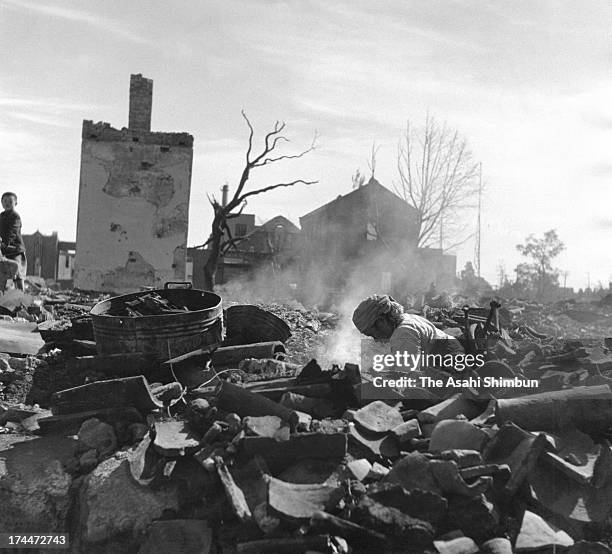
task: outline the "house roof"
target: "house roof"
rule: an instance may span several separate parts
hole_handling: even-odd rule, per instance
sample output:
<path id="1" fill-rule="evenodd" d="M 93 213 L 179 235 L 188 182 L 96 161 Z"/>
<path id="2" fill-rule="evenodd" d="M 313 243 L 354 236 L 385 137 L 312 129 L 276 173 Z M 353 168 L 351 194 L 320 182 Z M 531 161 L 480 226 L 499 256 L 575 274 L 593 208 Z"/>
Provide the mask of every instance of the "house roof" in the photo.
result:
<path id="1" fill-rule="evenodd" d="M 288 219 L 281 215 L 277 215 L 260 226 L 255 229 L 262 229 L 268 231 L 274 231 L 279 225 L 283 226 L 286 231 L 290 233 L 299 233 L 300 229 Z"/>
<path id="2" fill-rule="evenodd" d="M 406 201 L 396 194 L 382 185 L 379 181 L 372 177 L 366 184 L 344 195 L 340 195 L 335 199 L 300 217 L 300 222 L 304 219 L 320 213 L 324 212 L 350 197 L 356 197 L 362 195 L 369 196 L 373 194 L 380 195 L 389 195 L 393 197 L 394 201 L 405 204 L 406 209 L 410 211 L 417 211 L 412 207 Z"/>

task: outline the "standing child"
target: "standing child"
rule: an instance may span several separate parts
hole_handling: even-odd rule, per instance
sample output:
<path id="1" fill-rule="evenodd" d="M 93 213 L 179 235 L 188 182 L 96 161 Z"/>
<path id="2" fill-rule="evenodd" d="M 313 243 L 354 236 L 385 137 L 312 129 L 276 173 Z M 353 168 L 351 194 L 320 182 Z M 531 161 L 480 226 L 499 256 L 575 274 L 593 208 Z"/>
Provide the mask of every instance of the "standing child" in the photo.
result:
<path id="1" fill-rule="evenodd" d="M 27 267 L 27 263 L 25 251 L 25 246 L 21 234 L 21 219 L 18 213 L 14 209 L 17 204 L 17 194 L 10 192 L 6 192 L 2 194 L 1 203 L 4 210 L 0 215 L 0 291 L 5 290 L 7 278 L 13 279 L 16 288 L 23 290 Z"/>

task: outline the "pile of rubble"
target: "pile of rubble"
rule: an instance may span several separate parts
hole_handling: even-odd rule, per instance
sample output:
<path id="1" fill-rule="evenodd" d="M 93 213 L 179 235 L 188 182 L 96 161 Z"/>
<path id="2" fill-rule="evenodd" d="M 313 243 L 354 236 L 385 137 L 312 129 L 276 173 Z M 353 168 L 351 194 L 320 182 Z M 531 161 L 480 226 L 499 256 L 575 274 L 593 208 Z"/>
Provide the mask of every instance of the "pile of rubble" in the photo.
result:
<path id="1" fill-rule="evenodd" d="M 28 374 L 30 389 L 20 403 L 3 403 L 0 408 L 0 531 L 70 532 L 73 552 L 235 552 L 239 553 L 320 552 L 497 553 L 534 552 L 606 553 L 610 550 L 612 503 L 612 343 L 605 327 L 581 340 L 562 340 L 547 333 L 513 304 L 499 314 L 507 332 L 490 348 L 482 374 L 539 380 L 539 388 L 491 391 L 471 387 L 423 400 L 406 399 L 399 392 L 386 401 L 366 399 L 369 383 L 356 364 L 323 368 L 305 355 L 333 333 L 338 317 L 297 307 L 236 305 L 227 309 L 228 339 L 212 353 L 198 351 L 161 362 L 138 353 L 100 355 L 94 352 L 95 342 L 72 334 L 48 337 L 47 354 L 27 357 L 14 352 L 0 358 L 0 382 L 15 383 Z M 428 316 L 446 325 L 462 326 L 451 311 L 431 311 Z"/>

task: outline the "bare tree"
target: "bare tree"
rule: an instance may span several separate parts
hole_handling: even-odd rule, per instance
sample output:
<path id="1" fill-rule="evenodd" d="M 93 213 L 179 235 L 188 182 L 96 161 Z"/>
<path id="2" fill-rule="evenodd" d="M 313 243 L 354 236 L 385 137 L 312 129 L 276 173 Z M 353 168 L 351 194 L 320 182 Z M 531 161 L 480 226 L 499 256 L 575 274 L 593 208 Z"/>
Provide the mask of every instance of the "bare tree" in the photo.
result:
<path id="1" fill-rule="evenodd" d="M 467 208 L 474 207 L 472 203 L 478 192 L 478 166 L 475 162 L 465 140 L 459 136 L 458 132 L 449 128 L 444 124 L 440 125 L 431 117 L 427 115 L 424 128 L 419 131 L 415 130 L 409 120 L 398 146 L 398 161 L 399 183 L 393 186 L 396 191 L 405 201 L 416 209 L 419 230 L 417 246 L 427 247 L 443 241 L 442 237 L 451 236 L 457 237 L 461 232 L 461 213 Z M 448 249 L 457 246 L 468 239 L 464 239 L 445 247 Z"/>
<path id="2" fill-rule="evenodd" d="M 374 179 L 375 175 L 376 167 L 376 157 L 378 152 L 380 148 L 380 146 L 377 147 L 375 141 L 373 141 L 371 151 L 370 158 L 367 162 L 371 175 L 371 179 Z"/>
<path id="3" fill-rule="evenodd" d="M 205 285 L 208 290 L 214 290 L 216 273 L 218 268 L 220 259 L 228 253 L 233 248 L 246 237 L 233 237 L 227 220 L 238 217 L 242 212 L 247 204 L 247 198 L 257 195 L 282 187 L 288 187 L 300 184 L 310 185 L 319 182 L 300 179 L 268 185 L 248 192 L 246 188 L 252 171 L 258 168 L 285 160 L 298 159 L 315 149 L 317 137 L 316 132 L 310 147 L 296 154 L 275 155 L 279 142 L 290 142 L 283 134 L 286 126 L 285 122 L 276 121 L 272 130 L 265 135 L 263 147 L 258 154 L 253 154 L 253 146 L 254 128 L 243 110 L 242 115 L 249 129 L 249 136 L 245 164 L 238 183 L 231 198 L 225 206 L 220 203 L 213 196 L 208 198 L 213 208 L 214 214 L 210 238 L 201 246 L 208 246 L 209 253 L 204 266 Z"/>

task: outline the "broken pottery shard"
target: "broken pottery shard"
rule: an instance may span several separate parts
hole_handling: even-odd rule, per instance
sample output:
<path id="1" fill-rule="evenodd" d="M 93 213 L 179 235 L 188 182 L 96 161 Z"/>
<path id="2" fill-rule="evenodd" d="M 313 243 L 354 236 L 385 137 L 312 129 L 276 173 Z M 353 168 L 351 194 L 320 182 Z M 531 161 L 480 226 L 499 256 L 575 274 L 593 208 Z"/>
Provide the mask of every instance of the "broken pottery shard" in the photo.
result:
<path id="1" fill-rule="evenodd" d="M 528 551 L 549 546 L 567 547 L 573 545 L 574 541 L 567 533 L 544 520 L 540 516 L 529 511 L 525 511 L 519 533 L 516 540 L 515 547 L 515 552 Z"/>
<path id="2" fill-rule="evenodd" d="M 459 471 L 459 467 L 454 461 L 438 460 L 432 460 L 430 466 L 433 474 L 440 487 L 445 494 L 454 494 L 466 496 L 476 496 L 487 490 L 492 482 L 492 477 L 488 476 L 480 476 L 469 484 L 464 481 Z"/>
<path id="3" fill-rule="evenodd" d="M 129 407 L 134 407 L 144 414 L 156 409 L 163 408 L 163 404 L 153 397 L 148 387 L 146 379 L 142 376 L 137 376 L 96 382 L 65 390 L 54 393 L 51 398 L 51 408 L 54 415 L 60 415 L 99 409 Z"/>
<path id="4" fill-rule="evenodd" d="M 240 386 L 226 381 L 222 381 L 217 388 L 217 397 L 218 407 L 223 410 L 236 413 L 242 417 L 251 416 L 258 416 L 275 415 L 288 422 L 292 420 L 292 411 L 284 406 L 272 401 L 261 395 L 256 394 Z"/>
<path id="5" fill-rule="evenodd" d="M 605 485 L 612 471 L 612 453 L 606 440 L 601 444 L 595 444 L 589 435 L 576 429 L 567 429 L 549 437 L 556 444 L 556 452 L 549 451 L 542 454 L 544 460 L 562 471 L 569 477 L 583 484 L 590 484 L 598 488 Z"/>
<path id="6" fill-rule="evenodd" d="M 354 421 L 367 431 L 382 433 L 390 431 L 403 423 L 403 419 L 400 413 L 397 409 L 392 407 L 381 401 L 374 401 L 354 413 Z"/>
<path id="7" fill-rule="evenodd" d="M 376 483 L 368 488 L 367 496 L 371 498 L 375 501 L 385 506 L 394 508 L 406 514 L 429 522 L 436 526 L 446 514 L 447 506 L 447 502 L 445 498 L 433 492 L 416 489 L 408 491 L 398 484 L 386 483 Z"/>
<path id="8" fill-rule="evenodd" d="M 350 515 L 352 521 L 386 535 L 396 543 L 404 545 L 408 544 L 412 547 L 430 545 L 434 534 L 433 527 L 427 522 L 410 516 L 394 508 L 384 506 L 365 496 L 359 502 Z"/>
<path id="9" fill-rule="evenodd" d="M 386 467 L 377 462 L 374 462 L 368 476 L 369 479 L 378 480 L 388 474 L 390 470 Z"/>
<path id="10" fill-rule="evenodd" d="M 279 341 L 269 341 L 251 344 L 241 344 L 233 346 L 225 346 L 217 348 L 212 354 L 211 360 L 214 368 L 227 367 L 238 367 L 238 363 L 248 358 L 253 358 L 257 359 L 266 358 L 275 358 L 279 355 L 286 354 L 285 346 Z"/>
<path id="11" fill-rule="evenodd" d="M 213 539 L 213 532 L 205 520 L 169 520 L 155 521 L 149 528 L 145 539 L 137 554 L 165 554 L 169 552 L 196 552 L 200 554 L 208 554 L 211 550 Z"/>
<path id="12" fill-rule="evenodd" d="M 437 458 L 447 460 L 451 460 L 457 463 L 460 468 L 465 468 L 482 464 L 482 457 L 479 451 L 466 449 L 453 449 L 451 450 L 445 450 L 436 455 Z"/>
<path id="13" fill-rule="evenodd" d="M 495 418 L 496 400 L 492 399 L 489 403 L 486 408 L 481 414 L 474 418 L 470 420 L 470 423 L 477 425 L 486 425 L 494 423 Z"/>
<path id="14" fill-rule="evenodd" d="M 346 478 L 346 474 L 343 470 L 342 466 L 337 460 L 333 460 L 309 458 L 300 459 L 276 476 L 283 481 L 296 484 L 315 484 L 338 485 Z"/>
<path id="15" fill-rule="evenodd" d="M 507 399 L 497 399 L 496 416 L 499 423 L 510 421 L 522 428 L 531 431 L 559 430 L 569 426 L 575 426 L 586 432 L 592 432 L 596 430 L 604 430 L 612 425 L 612 391 L 608 385 L 601 385 L 588 387 L 576 387 L 572 389 L 548 392 Z"/>
<path id="16" fill-rule="evenodd" d="M 298 484 L 288 483 L 268 476 L 268 505 L 280 517 L 293 521 L 308 521 L 315 512 L 329 510 L 335 506 L 342 496 L 342 489 L 336 486 L 320 484 Z"/>
<path id="17" fill-rule="evenodd" d="M 443 401 L 422 411 L 418 415 L 418 420 L 422 423 L 435 423 L 444 419 L 453 419 L 462 413 L 467 419 L 472 419 L 476 417 L 480 414 L 480 410 L 475 403 L 464 398 L 462 394 L 458 393 Z"/>
<path id="18" fill-rule="evenodd" d="M 216 456 L 214 459 L 218 475 L 224 488 L 226 497 L 229 503 L 233 513 L 240 521 L 247 521 L 251 519 L 252 515 L 243 492 L 238 486 L 227 468 L 224 461 L 220 456 Z"/>
<path id="19" fill-rule="evenodd" d="M 154 448 L 161 454 L 168 457 L 177 456 L 183 456 L 187 453 L 194 453 L 200 446 L 200 441 L 198 436 L 196 436 L 186 422 L 182 421 L 165 421 L 155 423 L 155 431 Z"/>
<path id="20" fill-rule="evenodd" d="M 480 552 L 480 550 L 474 540 L 468 537 L 459 537 L 457 538 L 445 541 L 438 540 L 434 541 L 434 545 L 440 554 L 476 554 Z"/>
<path id="21" fill-rule="evenodd" d="M 362 481 L 367 477 L 371 470 L 372 466 L 368 460 L 364 458 L 355 460 L 348 463 L 347 466 L 353 475 L 357 480 Z"/>
<path id="22" fill-rule="evenodd" d="M 541 454 L 547 446 L 546 436 L 542 434 L 536 436 L 523 430 L 510 422 L 501 427 L 497 433 L 487 445 L 483 453 L 484 460 L 488 463 L 509 465 L 511 475 L 503 490 L 509 494 L 514 494 L 525 479 L 531 472 Z"/>
<path id="23" fill-rule="evenodd" d="M 314 512 L 309 524 L 315 531 L 320 532 L 328 533 L 335 536 L 341 536 L 345 538 L 356 547 L 365 548 L 370 548 L 383 549 L 388 539 L 382 534 L 357 524 L 322 511 Z"/>
<path id="24" fill-rule="evenodd" d="M 612 483 L 609 482 L 599 488 L 586 484 L 580 483 L 574 479 L 569 478 L 564 472 L 540 458 L 528 474 L 527 479 L 531 488 L 531 494 L 539 505 L 567 519 L 577 522 L 602 522 L 612 514 Z"/>
<path id="25" fill-rule="evenodd" d="M 314 398 L 291 392 L 285 392 L 278 403 L 292 410 L 297 410 L 311 415 L 318 418 L 333 417 L 336 412 L 333 404 L 328 400 L 321 398 Z"/>
<path id="26" fill-rule="evenodd" d="M 299 459 L 306 456 L 319 459 L 334 459 L 340 461 L 347 453 L 347 436 L 343 433 L 324 434 L 318 433 L 300 433 L 290 437 L 288 441 L 279 442 L 274 439 L 262 437 L 244 437 L 240 442 L 241 452 L 248 458 L 258 454 L 264 459 L 273 472 L 282 471 Z"/>
<path id="27" fill-rule="evenodd" d="M 431 460 L 423 454 L 416 452 L 412 452 L 397 461 L 392 467 L 388 475 L 382 479 L 383 482 L 392 483 L 397 483 L 407 490 L 419 489 L 436 493 L 441 495 L 441 490 L 431 471 L 430 464 Z"/>
<path id="28" fill-rule="evenodd" d="M 280 341 L 284 343 L 291 335 L 290 329 L 284 321 L 272 313 L 262 309 L 254 305 L 235 305 L 229 307 L 225 312 L 227 334 L 225 343 L 229 345 L 232 344 L 249 344 L 273 341 Z"/>
<path id="29" fill-rule="evenodd" d="M 502 537 L 496 537 L 485 542 L 481 545 L 480 550 L 481 554 L 513 554 L 512 546 L 510 540 L 506 538 Z"/>
<path id="30" fill-rule="evenodd" d="M 434 452 L 457 449 L 468 450 L 475 450 L 480 451 L 488 437 L 485 432 L 467 421 L 457 420 L 443 420 L 436 424 L 431 434 L 429 446 L 429 451 Z"/>
<path id="31" fill-rule="evenodd" d="M 178 382 L 172 382 L 165 385 L 161 385 L 150 391 L 155 397 L 159 401 L 165 405 L 172 404 L 182 396 L 183 390 L 182 385 Z"/>
<path id="32" fill-rule="evenodd" d="M 393 435 L 398 439 L 398 443 L 402 446 L 409 443 L 411 439 L 419 437 L 421 434 L 421 430 L 417 419 L 411 419 L 392 429 Z"/>
<path id="33" fill-rule="evenodd" d="M 353 443 L 362 448 L 366 457 L 372 461 L 377 457 L 390 458 L 396 458 L 400 452 L 398 443 L 396 437 L 391 434 L 381 436 L 379 433 L 374 433 L 358 430 L 354 423 L 349 423 L 349 437 Z"/>
<path id="34" fill-rule="evenodd" d="M 244 418 L 244 422 L 245 429 L 249 434 L 261 437 L 275 438 L 278 440 L 288 440 L 290 433 L 289 426 L 283 422 L 283 420 L 277 416 L 261 416 L 257 417 L 249 416 Z"/>
<path id="35" fill-rule="evenodd" d="M 488 501 L 484 494 L 470 497 L 467 496 L 448 495 L 448 519 L 451 524 L 462 531 L 467 536 L 469 536 L 478 541 L 486 540 L 494 536 L 495 531 L 499 524 L 499 514 L 494 504 Z"/>

